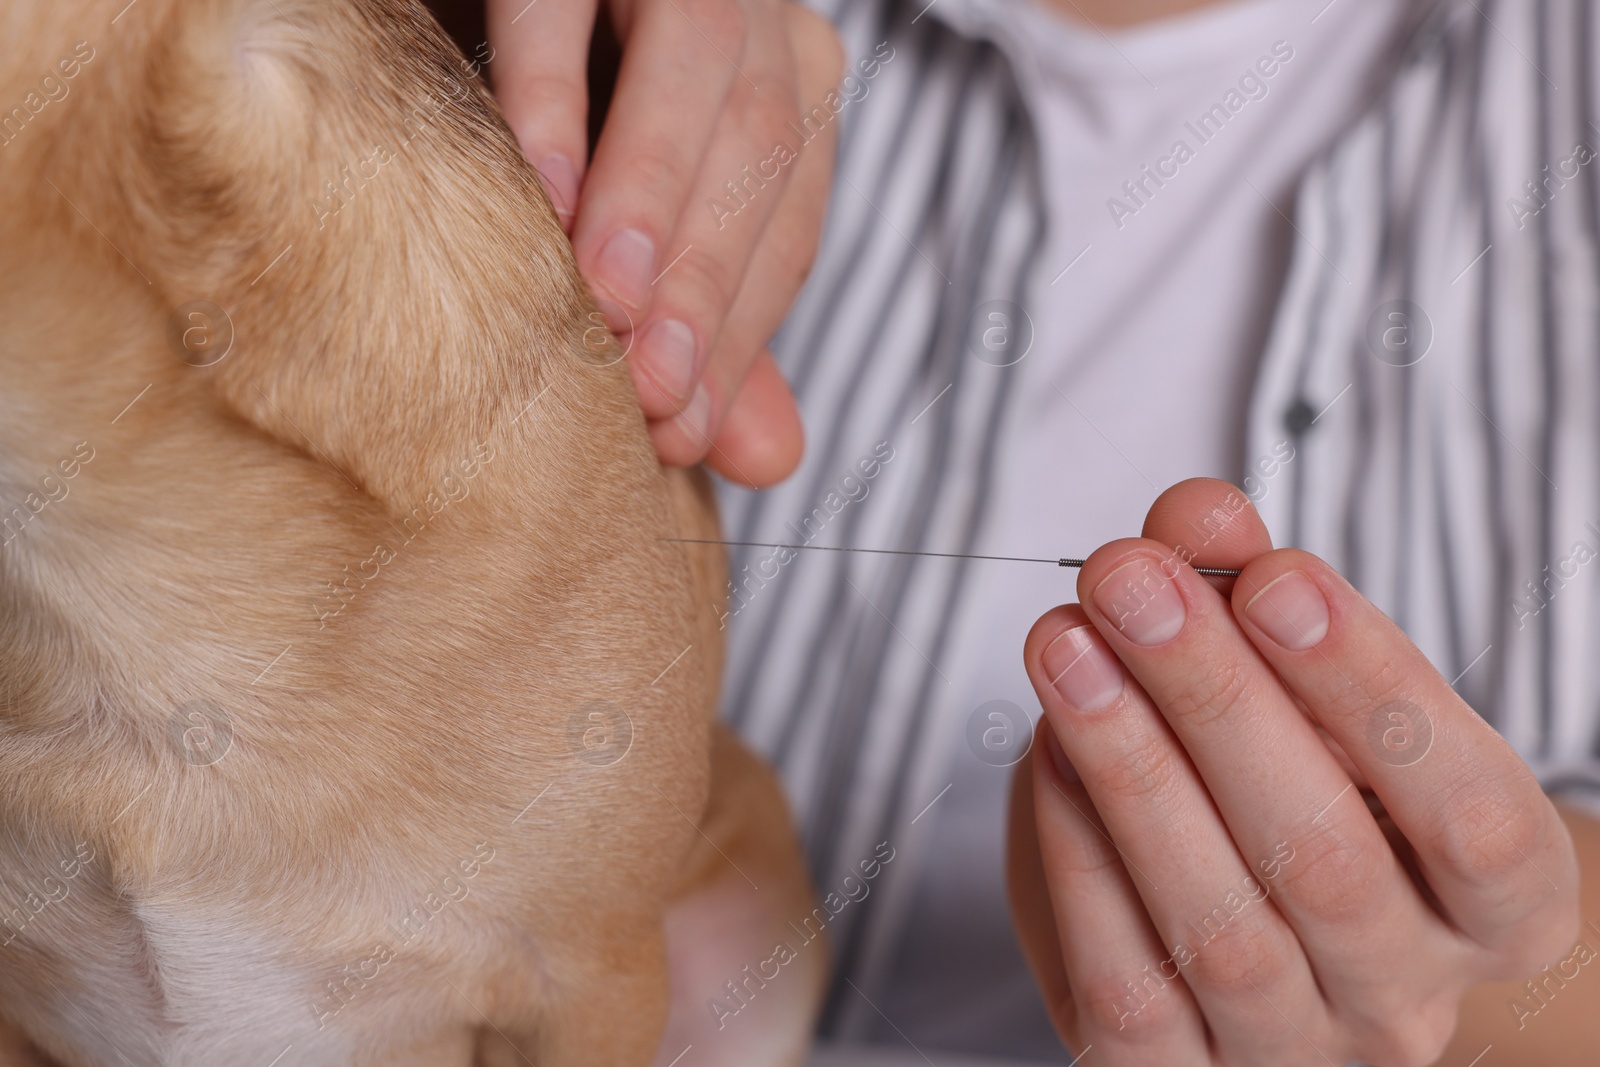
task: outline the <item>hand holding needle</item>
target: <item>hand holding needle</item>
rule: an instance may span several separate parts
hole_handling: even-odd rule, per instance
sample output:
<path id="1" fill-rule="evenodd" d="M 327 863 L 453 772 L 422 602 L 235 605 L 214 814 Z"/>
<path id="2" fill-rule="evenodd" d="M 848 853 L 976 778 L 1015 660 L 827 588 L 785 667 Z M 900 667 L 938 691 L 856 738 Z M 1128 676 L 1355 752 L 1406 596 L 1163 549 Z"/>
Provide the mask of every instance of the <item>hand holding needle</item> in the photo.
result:
<path id="1" fill-rule="evenodd" d="M 790 549 L 938 557 L 1023 562 L 1050 563 L 1059 567 L 1080 568 L 1085 565 L 1085 559 L 1064 557 L 1057 559 L 1002 556 L 907 550 L 899 550 L 740 541 L 728 541 L 708 539 L 660 538 L 664 542 L 700 544 L 718 544 L 728 546 L 784 548 Z M 1199 566 L 1193 566 L 1193 570 L 1202 576 L 1225 577 L 1238 577 L 1240 569 Z"/>

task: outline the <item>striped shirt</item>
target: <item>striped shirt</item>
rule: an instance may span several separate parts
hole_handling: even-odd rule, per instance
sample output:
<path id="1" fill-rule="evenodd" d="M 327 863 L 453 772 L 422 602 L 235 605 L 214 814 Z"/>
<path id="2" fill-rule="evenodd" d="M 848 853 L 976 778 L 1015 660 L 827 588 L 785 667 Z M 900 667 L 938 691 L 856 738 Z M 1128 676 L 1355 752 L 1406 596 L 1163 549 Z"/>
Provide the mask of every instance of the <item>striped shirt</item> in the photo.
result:
<path id="1" fill-rule="evenodd" d="M 1296 242 L 1249 396 L 1244 456 L 1295 455 L 1257 505 L 1275 540 L 1320 554 L 1400 624 L 1467 701 L 1511 742 L 1551 790 L 1600 805 L 1600 659 L 1585 648 L 1600 594 L 1600 432 L 1600 290 L 1594 16 L 1585 2 L 1443 0 L 1423 10 L 1386 90 L 1302 177 L 1292 212 Z M 1019 308 L 1042 271 L 1048 221 L 1039 143 L 1012 58 L 991 40 L 956 29 L 921 0 L 818 0 L 843 34 L 864 88 L 841 109 L 838 177 L 816 268 L 773 346 L 808 424 L 808 457 L 794 479 L 764 493 L 718 487 L 729 539 L 952 552 L 977 551 L 1009 413 L 1028 400 L 1019 374 L 993 373 L 972 356 L 990 308 Z M 908 940 L 931 935 L 905 927 L 917 883 L 962 858 L 917 856 L 967 718 L 943 713 L 954 618 L 983 575 L 970 560 L 736 549 L 723 713 L 784 776 L 818 888 L 831 893 L 885 840 L 904 854 L 832 920 L 838 963 L 823 1035 L 846 1040 L 893 1035 L 878 1015 Z"/>

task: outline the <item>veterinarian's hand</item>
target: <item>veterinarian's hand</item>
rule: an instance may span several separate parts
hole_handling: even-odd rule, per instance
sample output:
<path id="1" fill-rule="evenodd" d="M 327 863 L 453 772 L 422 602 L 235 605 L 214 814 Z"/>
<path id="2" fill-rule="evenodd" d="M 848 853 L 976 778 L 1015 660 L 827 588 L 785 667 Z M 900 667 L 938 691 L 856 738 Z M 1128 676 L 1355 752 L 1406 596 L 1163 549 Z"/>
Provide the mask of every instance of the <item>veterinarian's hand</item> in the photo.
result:
<path id="1" fill-rule="evenodd" d="M 1092 1043 L 1097 1064 L 1341 1065 L 1356 1057 L 1381 1066 L 1429 1064 L 1446 1047 L 1467 987 L 1494 978 L 1523 978 L 1569 954 L 1576 930 L 1578 874 L 1569 832 L 1524 763 L 1460 698 L 1397 626 L 1320 559 L 1299 550 L 1272 550 L 1266 531 L 1242 494 L 1224 483 L 1197 479 L 1169 489 L 1152 507 L 1141 539 L 1116 540 L 1095 552 L 1077 578 L 1082 604 L 1054 608 L 1036 623 L 1025 642 L 1025 665 L 1044 709 L 1038 739 L 1014 789 L 1009 860 L 1012 904 L 1023 944 L 1060 1034 L 1078 1050 Z M 1245 568 L 1238 579 L 1206 579 L 1179 562 Z"/>
<path id="2" fill-rule="evenodd" d="M 543 177 L 573 242 L 579 266 L 624 345 L 656 448 L 664 462 L 687 466 L 703 459 L 725 476 L 757 486 L 777 482 L 797 465 L 804 440 L 793 398 L 765 345 L 788 310 L 815 256 L 831 173 L 835 124 L 806 144 L 789 127 L 837 85 L 842 71 L 842 50 L 827 22 L 792 0 L 604 0 L 624 52 L 614 99 L 586 174 L 587 59 L 599 0 L 487 0 L 495 91 L 524 152 Z M 773 154 L 780 143 L 796 151 L 792 159 Z"/>

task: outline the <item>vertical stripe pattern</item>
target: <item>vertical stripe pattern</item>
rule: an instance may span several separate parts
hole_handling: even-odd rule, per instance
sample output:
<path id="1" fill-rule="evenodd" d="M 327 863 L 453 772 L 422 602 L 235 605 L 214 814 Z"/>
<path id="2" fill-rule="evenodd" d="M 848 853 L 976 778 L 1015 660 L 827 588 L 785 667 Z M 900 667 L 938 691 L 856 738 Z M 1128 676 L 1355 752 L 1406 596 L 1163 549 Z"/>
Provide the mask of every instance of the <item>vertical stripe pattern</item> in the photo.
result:
<path id="1" fill-rule="evenodd" d="M 1288 491 L 1269 494 L 1259 506 L 1277 541 L 1319 553 L 1400 623 L 1472 706 L 1506 736 L 1550 788 L 1600 803 L 1600 389 L 1600 171 L 1594 15 L 1583 0 L 1440 0 L 1424 8 L 1392 84 L 1302 180 L 1296 208 L 1297 243 L 1251 401 L 1247 455 L 1269 455 L 1286 438 L 1296 446 Z M 761 494 L 721 485 L 724 524 L 730 539 L 957 552 L 972 550 L 1013 381 L 973 358 L 974 312 L 992 300 L 1022 303 L 1044 236 L 1044 210 L 1036 145 L 1018 89 L 997 49 L 952 32 L 919 2 L 818 0 L 843 33 L 852 60 L 879 58 L 866 94 L 840 112 L 841 162 L 817 265 L 773 348 L 796 393 L 810 434 L 805 464 L 787 483 Z M 944 755 L 923 742 L 951 687 L 938 666 L 968 571 L 957 561 L 736 549 L 723 715 L 778 767 L 791 797 L 815 878 L 825 895 L 918 813 L 912 789 Z M 872 893 L 830 923 L 839 961 L 823 1032 L 841 1038 L 857 1030 L 843 992 L 882 973 L 896 936 L 892 863 Z"/>
<path id="2" fill-rule="evenodd" d="M 816 267 L 772 349 L 796 393 L 808 430 L 807 459 L 786 484 L 760 493 L 719 486 L 725 530 L 729 539 L 956 552 L 972 551 L 1014 378 L 974 358 L 972 338 L 979 306 L 998 300 L 1020 304 L 1045 232 L 1036 151 L 1023 106 L 1005 60 L 992 45 L 963 38 L 913 3 L 842 5 L 835 17 L 853 61 L 893 50 L 862 98 L 841 111 L 841 162 Z M 922 763 L 947 757 L 919 743 L 951 685 L 938 668 L 967 569 L 958 562 L 803 552 L 781 563 L 770 548 L 734 549 L 723 714 L 779 768 L 794 806 L 813 873 L 822 892 L 834 891 L 883 840 L 892 844 L 926 799 L 908 796 Z M 830 926 L 838 964 L 823 1031 L 838 1035 L 850 1026 L 849 981 L 879 970 L 892 945 L 876 914 L 900 868 L 889 864 L 869 896 L 840 913 Z"/>
<path id="3" fill-rule="evenodd" d="M 1595 127 L 1594 18 L 1581 0 L 1448 0 L 1431 10 L 1389 91 L 1308 175 L 1297 204 L 1299 243 L 1251 409 L 1252 455 L 1283 437 L 1288 412 L 1319 412 L 1312 424 L 1289 420 L 1297 445 L 1293 491 L 1264 500 L 1263 514 L 1274 533 L 1324 557 L 1401 624 L 1466 699 L 1509 740 L 1549 786 L 1600 801 L 1600 658 L 1594 655 L 1600 599 L 1600 242 L 1599 128 Z"/>

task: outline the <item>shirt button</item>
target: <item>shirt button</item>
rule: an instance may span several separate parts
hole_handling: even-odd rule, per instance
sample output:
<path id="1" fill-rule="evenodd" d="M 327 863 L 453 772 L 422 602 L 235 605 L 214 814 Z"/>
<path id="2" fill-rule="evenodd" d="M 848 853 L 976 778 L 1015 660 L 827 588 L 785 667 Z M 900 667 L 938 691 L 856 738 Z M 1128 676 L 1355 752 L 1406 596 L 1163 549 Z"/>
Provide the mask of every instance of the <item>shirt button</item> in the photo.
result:
<path id="1" fill-rule="evenodd" d="M 1300 397 L 1286 410 L 1283 417 L 1284 425 L 1290 435 L 1296 437 L 1303 435 L 1311 426 L 1317 415 L 1316 411 L 1306 399 Z"/>

